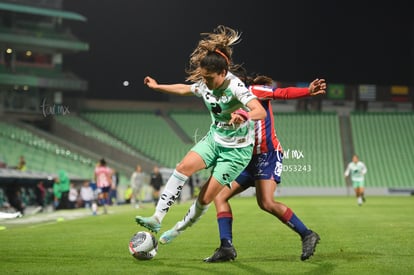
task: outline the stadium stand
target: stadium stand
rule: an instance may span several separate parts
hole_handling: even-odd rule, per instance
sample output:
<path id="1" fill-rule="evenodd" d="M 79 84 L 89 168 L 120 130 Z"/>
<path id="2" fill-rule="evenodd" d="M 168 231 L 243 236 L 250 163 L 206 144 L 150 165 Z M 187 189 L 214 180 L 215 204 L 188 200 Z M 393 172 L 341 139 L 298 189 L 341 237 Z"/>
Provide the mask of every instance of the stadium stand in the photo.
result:
<path id="1" fill-rule="evenodd" d="M 368 169 L 366 177 L 366 182 L 367 188 L 372 187 L 386 187 L 392 192 L 398 192 L 403 191 L 410 192 L 414 192 L 414 172 L 413 168 L 414 158 L 414 148 L 413 144 L 414 130 L 414 115 L 412 112 L 386 113 L 372 112 L 374 113 L 366 113 L 352 112 L 350 118 L 352 131 L 352 135 L 355 151 L 366 164 Z"/>
<path id="2" fill-rule="evenodd" d="M 113 136 L 106 132 L 98 128 L 94 125 L 87 121 L 76 115 L 72 115 L 70 116 L 56 116 L 55 118 L 58 122 L 63 124 L 69 127 L 80 134 L 84 136 L 93 138 L 99 141 L 107 144 L 125 152 L 134 154 L 135 153 L 132 148 Z"/>
<path id="3" fill-rule="evenodd" d="M 185 144 L 160 114 L 154 112 L 124 111 L 90 111 L 81 113 L 82 117 L 111 133 L 114 136 L 165 167 L 175 167 L 176 163 L 181 159 L 191 146 L 191 144 Z"/>
<path id="4" fill-rule="evenodd" d="M 40 172 L 46 172 L 52 174 L 56 174 L 58 170 L 63 169 L 67 171 L 74 179 L 78 178 L 83 179 L 91 179 L 91 173 L 95 164 L 93 160 L 78 154 L 68 149 L 51 142 L 22 128 L 16 126 L 5 122 L 0 122 L 0 126 L 2 130 L 0 133 L 0 149 L 6 162 L 9 166 L 13 166 L 18 160 L 19 156 L 24 155 L 27 162 L 28 170 Z"/>
<path id="5" fill-rule="evenodd" d="M 343 189 L 345 185 L 343 177 L 343 161 L 340 141 L 339 124 L 337 113 L 279 113 L 275 115 L 275 127 L 280 141 L 284 150 L 284 171 L 282 175 L 282 183 L 281 187 L 293 187 L 306 188 L 313 187 L 325 189 L 334 188 L 338 188 Z"/>
<path id="6" fill-rule="evenodd" d="M 63 97 L 61 93 L 67 93 L 65 97 L 78 97 L 87 90 L 88 82 L 63 67 L 63 55 L 85 51 L 89 51 L 89 44 L 78 39 L 63 22 L 67 20 L 83 22 L 87 20 L 84 16 L 73 12 L 63 10 L 62 1 L 35 1 L 15 0 L 0 2 L 0 47 L 1 51 L 0 58 L 0 108 L 13 111 L 36 112 L 42 111 L 42 100 L 55 98 L 56 104 L 63 103 L 56 99 Z"/>
<path id="7" fill-rule="evenodd" d="M 181 111 L 171 111 L 169 114 L 172 119 L 179 125 L 190 139 L 191 141 L 195 143 L 201 139 L 208 131 L 211 123 L 211 117 L 205 111 L 201 112 Z"/>

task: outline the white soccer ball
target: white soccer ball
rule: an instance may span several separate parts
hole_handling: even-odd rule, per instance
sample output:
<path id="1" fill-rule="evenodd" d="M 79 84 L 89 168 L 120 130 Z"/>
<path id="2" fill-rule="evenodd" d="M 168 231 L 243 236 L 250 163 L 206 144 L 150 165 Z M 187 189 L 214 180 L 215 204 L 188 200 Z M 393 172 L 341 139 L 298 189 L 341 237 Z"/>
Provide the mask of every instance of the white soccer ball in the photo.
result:
<path id="1" fill-rule="evenodd" d="M 140 232 L 135 233 L 129 242 L 129 251 L 131 255 L 135 258 L 139 260 L 149 260 L 156 256 L 158 247 L 158 242 L 154 234 L 144 231 L 138 231 Z"/>

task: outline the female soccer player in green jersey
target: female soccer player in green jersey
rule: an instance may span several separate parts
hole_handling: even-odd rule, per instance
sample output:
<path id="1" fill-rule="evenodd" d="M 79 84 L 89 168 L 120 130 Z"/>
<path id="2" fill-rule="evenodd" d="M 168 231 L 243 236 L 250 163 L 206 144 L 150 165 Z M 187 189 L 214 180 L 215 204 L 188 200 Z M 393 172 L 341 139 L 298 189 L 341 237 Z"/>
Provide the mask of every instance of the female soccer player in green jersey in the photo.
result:
<path id="1" fill-rule="evenodd" d="M 239 41 L 240 36 L 238 32 L 228 27 L 219 26 L 211 33 L 202 33 L 203 38 L 199 41 L 198 45 L 191 55 L 187 80 L 194 84 L 160 84 L 154 79 L 148 76 L 144 78 L 144 83 L 150 88 L 160 92 L 179 95 L 195 95 L 202 98 L 211 115 L 212 122 L 209 131 L 187 154 L 177 165 L 173 173 L 169 179 L 156 207 L 155 213 L 149 217 L 136 216 L 136 222 L 154 232 L 158 232 L 161 227 L 161 222 L 180 194 L 184 184 L 190 176 L 202 169 L 211 168 L 211 175 L 201 189 L 199 195 L 182 220 L 177 223 L 173 230 L 169 230 L 162 235 L 159 242 L 168 242 L 194 223 L 207 211 L 208 207 L 215 197 L 225 186 L 230 187 L 232 182 L 243 170 L 251 159 L 254 141 L 254 120 L 259 120 L 266 117 L 266 112 L 256 97 L 246 87 L 242 81 L 230 72 L 240 67 L 232 63 L 232 46 Z"/>

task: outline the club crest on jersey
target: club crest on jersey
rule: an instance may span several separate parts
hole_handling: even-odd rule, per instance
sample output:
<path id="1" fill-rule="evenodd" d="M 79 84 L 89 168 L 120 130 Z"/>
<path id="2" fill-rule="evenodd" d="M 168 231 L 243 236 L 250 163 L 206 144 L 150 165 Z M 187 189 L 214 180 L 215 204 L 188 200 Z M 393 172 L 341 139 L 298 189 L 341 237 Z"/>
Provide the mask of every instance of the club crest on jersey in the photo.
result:
<path id="1" fill-rule="evenodd" d="M 207 102 L 212 103 L 216 103 L 220 102 L 222 103 L 226 103 L 230 102 L 231 98 L 232 97 L 229 97 L 224 94 L 219 97 L 218 97 L 211 93 L 206 93 L 205 98 Z"/>
<path id="2" fill-rule="evenodd" d="M 232 98 L 225 96 L 227 95 L 224 95 L 218 100 L 224 103 L 228 103 L 231 99 Z"/>

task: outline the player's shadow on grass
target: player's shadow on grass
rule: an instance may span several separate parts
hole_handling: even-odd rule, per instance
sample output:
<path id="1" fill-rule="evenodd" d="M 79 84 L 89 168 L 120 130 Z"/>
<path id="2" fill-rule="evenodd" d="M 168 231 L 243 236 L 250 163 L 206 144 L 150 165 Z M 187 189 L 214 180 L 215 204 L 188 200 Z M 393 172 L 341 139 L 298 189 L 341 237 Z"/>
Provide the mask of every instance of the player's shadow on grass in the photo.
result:
<path id="1" fill-rule="evenodd" d="M 308 271 L 304 272 L 303 271 L 299 274 L 313 274 L 317 275 L 324 274 L 332 274 L 340 263 L 344 261 L 349 262 L 364 262 L 364 259 L 368 254 L 370 257 L 381 256 L 381 253 L 344 251 L 337 251 L 339 252 L 327 253 L 321 253 L 319 252 L 309 259 L 305 261 L 301 261 L 299 255 L 282 255 L 268 256 L 264 257 L 260 255 L 256 257 L 237 257 L 236 261 L 217 263 L 205 263 L 199 258 L 186 259 L 181 261 L 175 265 L 168 263 L 169 272 L 160 272 L 157 274 L 164 274 L 169 275 L 182 274 L 182 269 L 188 269 L 189 274 L 220 274 L 216 267 L 226 267 L 225 275 L 254 274 L 275 274 L 275 271 L 283 265 L 286 269 L 286 264 L 303 264 L 307 266 Z M 275 265 L 275 270 L 271 272 L 267 271 L 269 266 Z M 158 260 L 157 265 L 164 265 L 163 260 Z M 259 268 L 260 263 L 268 267 L 265 269 Z M 175 267 L 181 271 L 177 273 L 173 271 Z M 283 274 L 284 267 L 280 269 L 281 273 Z"/>
<path id="2" fill-rule="evenodd" d="M 329 260 L 336 261 L 356 262 L 361 261 L 359 262 L 364 262 L 366 258 L 379 257 L 383 256 L 385 255 L 381 253 L 377 253 L 370 251 L 348 251 L 340 249 L 340 250 L 336 252 L 326 253 L 317 253 L 318 261 L 331 261 Z"/>
<path id="3" fill-rule="evenodd" d="M 301 262 L 298 256 L 284 256 L 283 258 L 277 259 L 277 257 L 267 257 L 265 258 L 257 256 L 259 257 L 238 258 L 234 261 L 226 262 L 210 263 L 206 263 L 201 260 L 203 259 L 187 259 L 180 262 L 179 264 L 175 265 L 168 264 L 168 266 L 173 271 L 164 274 L 168 275 L 182 274 L 182 270 L 188 268 L 189 274 L 224 274 L 228 275 L 251 274 L 275 274 L 275 271 L 270 272 L 260 268 L 256 267 L 259 263 L 263 263 L 268 267 L 269 265 L 282 262 L 299 263 Z M 181 270 L 178 274 L 174 272 L 174 267 Z M 312 274 L 321 274 L 323 273 L 318 273 L 319 267 L 318 270 L 312 271 L 311 275 Z M 220 270 L 225 266 L 225 273 L 221 273 Z M 326 266 L 322 269 L 326 272 Z M 275 266 L 275 270 L 277 271 L 277 266 Z M 156 263 L 161 265 L 164 263 Z M 256 266 L 252 266 L 253 263 Z M 165 273 L 157 273 L 159 274 L 163 274 Z"/>

